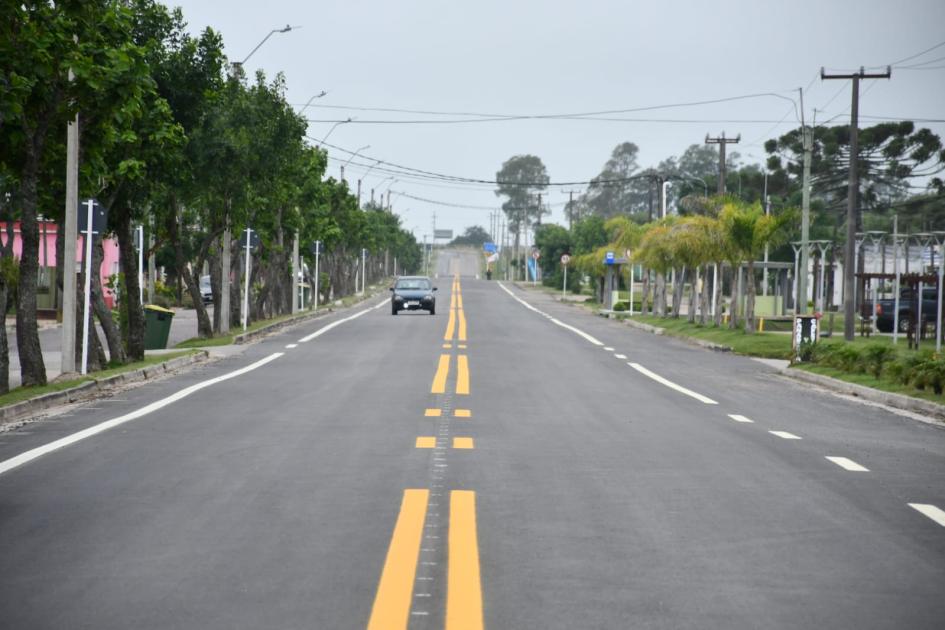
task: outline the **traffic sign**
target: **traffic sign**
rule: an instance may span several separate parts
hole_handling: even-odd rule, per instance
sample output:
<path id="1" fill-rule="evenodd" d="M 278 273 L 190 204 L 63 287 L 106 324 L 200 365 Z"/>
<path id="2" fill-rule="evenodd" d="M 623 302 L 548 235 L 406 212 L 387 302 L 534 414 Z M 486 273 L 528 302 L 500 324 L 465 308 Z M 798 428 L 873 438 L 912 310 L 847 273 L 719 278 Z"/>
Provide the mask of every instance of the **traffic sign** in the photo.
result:
<path id="1" fill-rule="evenodd" d="M 614 252 L 610 251 L 609 251 L 607 252 L 606 253 L 604 263 L 607 265 L 613 265 L 615 261 L 615 259 Z"/>
<path id="2" fill-rule="evenodd" d="M 485 252 L 490 253 L 495 253 L 497 250 L 495 243 L 491 242 L 487 242 L 483 244 L 483 248 Z"/>
<path id="3" fill-rule="evenodd" d="M 531 253 L 531 256 L 534 260 L 538 260 L 540 257 L 541 256 L 540 251 L 536 250 Z"/>
<path id="4" fill-rule="evenodd" d="M 107 210 L 96 199 L 89 199 L 79 202 L 77 215 L 78 223 L 78 233 L 88 232 L 88 224 L 89 206 L 91 203 L 92 209 L 92 234 L 103 234 L 107 228 Z"/>
<path id="5" fill-rule="evenodd" d="M 561 264 L 565 266 L 569 264 L 570 260 L 570 256 L 567 254 L 563 254 L 560 259 Z"/>

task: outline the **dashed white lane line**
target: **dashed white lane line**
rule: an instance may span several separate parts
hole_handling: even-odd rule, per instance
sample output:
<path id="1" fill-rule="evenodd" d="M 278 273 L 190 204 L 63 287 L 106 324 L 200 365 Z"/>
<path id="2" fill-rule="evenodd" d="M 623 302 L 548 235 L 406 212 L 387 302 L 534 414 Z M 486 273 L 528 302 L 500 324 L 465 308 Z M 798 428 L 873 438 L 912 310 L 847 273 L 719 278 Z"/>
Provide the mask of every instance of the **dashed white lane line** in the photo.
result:
<path id="1" fill-rule="evenodd" d="M 284 355 L 281 351 L 249 365 L 234 371 L 194 384 L 166 397 L 127 414 L 106 421 L 60 439 L 25 452 L 13 458 L 0 462 L 0 474 L 5 473 L 45 455 L 123 424 L 150 414 L 203 389 L 227 380 L 243 375 L 259 368 Z"/>
<path id="2" fill-rule="evenodd" d="M 801 437 L 786 431 L 780 431 L 770 430 L 769 433 L 783 439 L 794 440 L 798 440 L 802 439 Z"/>
<path id="3" fill-rule="evenodd" d="M 614 348 L 612 347 L 604 347 L 603 350 L 609 352 L 614 352 Z"/>
<path id="4" fill-rule="evenodd" d="M 603 342 L 577 328 L 563 322 L 540 310 L 523 300 L 519 298 L 501 282 L 497 282 L 498 286 L 514 299 L 524 306 L 528 309 L 545 317 L 553 323 L 570 331 L 575 333 L 596 346 L 604 346 Z"/>
<path id="5" fill-rule="evenodd" d="M 909 503 L 908 505 L 921 513 L 941 526 L 945 527 L 945 511 L 931 504 Z"/>
<path id="6" fill-rule="evenodd" d="M 869 472 L 869 469 L 846 457 L 832 456 L 826 456 L 826 459 L 834 463 L 848 471 L 857 472 Z"/>
<path id="7" fill-rule="evenodd" d="M 615 358 L 619 359 L 620 360 L 626 360 L 627 358 L 627 356 L 622 354 L 615 354 Z"/>
<path id="8" fill-rule="evenodd" d="M 290 344 L 288 344 L 284 347 L 287 349 L 293 349 L 297 347 L 298 345 L 299 344 L 292 343 Z"/>
<path id="9" fill-rule="evenodd" d="M 743 415 L 737 414 L 728 414 L 728 417 L 737 422 L 746 423 L 753 423 L 754 421 L 750 419 Z"/>
<path id="10" fill-rule="evenodd" d="M 719 403 L 707 397 L 675 383 L 653 372 L 639 364 L 631 362 L 626 363 L 642 374 L 662 384 L 683 394 L 691 397 L 704 403 L 714 405 Z"/>

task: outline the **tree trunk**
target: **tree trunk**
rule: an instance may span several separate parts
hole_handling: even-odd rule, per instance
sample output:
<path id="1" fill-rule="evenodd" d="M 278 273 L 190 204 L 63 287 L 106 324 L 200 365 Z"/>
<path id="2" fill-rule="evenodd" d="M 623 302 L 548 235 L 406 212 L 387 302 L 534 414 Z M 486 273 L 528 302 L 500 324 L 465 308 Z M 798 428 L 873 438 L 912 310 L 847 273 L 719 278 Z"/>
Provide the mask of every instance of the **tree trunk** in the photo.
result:
<path id="1" fill-rule="evenodd" d="M 710 265 L 703 265 L 702 278 L 702 287 L 700 299 L 699 316 L 699 323 L 704 326 L 707 321 L 709 310 L 710 293 L 709 292 L 709 275 Z"/>
<path id="2" fill-rule="evenodd" d="M 201 296 L 198 282 L 194 281 L 194 275 L 186 263 L 178 225 L 179 208 L 176 200 L 171 200 L 171 211 L 168 216 L 167 227 L 169 238 L 173 246 L 175 257 L 175 265 L 178 274 L 178 278 L 183 280 L 192 299 L 197 316 L 198 329 L 197 336 L 204 339 L 212 337 L 212 326 Z"/>
<path id="3" fill-rule="evenodd" d="M 650 270 L 646 268 L 643 269 L 641 307 L 641 315 L 648 315 L 650 303 L 649 304 L 650 282 Z"/>
<path id="4" fill-rule="evenodd" d="M 722 322 L 722 305 L 724 282 L 724 266 L 720 263 L 716 263 L 714 267 L 718 270 L 715 277 L 718 285 L 715 290 L 714 305 L 714 327 L 720 327 Z"/>
<path id="5" fill-rule="evenodd" d="M 0 337 L 0 394 L 5 394 L 9 392 L 9 350 L 5 322 L 8 292 L 8 288 L 2 273 L 0 273 L 0 306 L 3 310 L 4 328 Z"/>
<path id="6" fill-rule="evenodd" d="M 100 271 L 103 261 L 103 243 L 101 237 L 93 237 L 93 253 L 91 295 L 93 310 L 99 321 L 105 335 L 108 348 L 109 362 L 122 364 L 126 362 L 126 356 L 122 342 L 121 335 L 115 323 L 110 310 L 104 300 L 104 294 L 100 275 Z"/>
<path id="7" fill-rule="evenodd" d="M 697 265 L 694 269 L 693 277 L 690 283 L 688 310 L 687 321 L 690 323 L 695 323 L 696 313 L 696 297 L 698 292 L 699 270 L 700 269 Z"/>
<path id="8" fill-rule="evenodd" d="M 46 385 L 47 379 L 37 327 L 37 284 L 39 268 L 39 233 L 36 213 L 38 200 L 37 189 L 37 182 L 39 175 L 39 164 L 42 140 L 34 140 L 35 136 L 25 140 L 28 148 L 20 182 L 21 236 L 21 253 L 18 278 L 16 314 L 16 334 L 21 370 L 21 381 L 23 386 Z"/>
<path id="9" fill-rule="evenodd" d="M 654 306 L 655 314 L 660 317 L 666 317 L 667 313 L 666 284 L 664 272 L 656 272 L 656 285 L 654 289 Z"/>
<path id="10" fill-rule="evenodd" d="M 738 305 L 740 301 L 740 268 L 737 263 L 732 265 L 732 270 L 730 312 L 729 329 L 736 330 L 738 326 Z"/>
<path id="11" fill-rule="evenodd" d="M 745 322 L 745 332 L 752 335 L 755 331 L 755 321 L 754 310 L 756 290 L 755 286 L 754 263 L 753 258 L 749 258 L 747 263 L 745 287 L 746 295 Z"/>
<path id="12" fill-rule="evenodd" d="M 123 358 L 141 362 L 144 358 L 145 315 L 139 297 L 140 292 L 138 260 L 133 243 L 133 231 L 130 211 L 122 211 L 117 218 L 116 232 L 119 248 L 120 266 L 124 277 L 123 288 L 123 294 L 118 296 L 121 301 L 121 308 L 126 318 L 125 340 L 127 357 Z M 115 360 L 114 353 L 111 360 Z M 109 343 L 111 353 L 111 343 Z"/>
<path id="13" fill-rule="evenodd" d="M 687 269 L 684 265 L 677 270 L 675 275 L 676 281 L 673 286 L 672 299 L 672 318 L 679 318 L 679 313 L 681 309 L 682 299 Z"/>
<path id="14" fill-rule="evenodd" d="M 82 273 L 77 276 L 76 297 L 76 328 L 75 363 L 77 370 L 81 370 L 82 362 L 83 336 L 85 317 L 89 316 L 85 301 L 84 293 L 85 275 L 86 271 L 84 268 Z M 101 371 L 107 363 L 107 358 L 98 336 L 97 328 L 94 324 L 94 317 L 90 317 L 89 328 L 87 363 L 87 372 Z"/>
<path id="15" fill-rule="evenodd" d="M 213 324 L 214 333 L 219 334 L 221 325 L 222 312 L 219 306 L 221 303 L 222 289 L 222 237 L 219 238 L 211 247 L 208 253 L 208 258 L 210 270 L 210 280 L 212 301 L 214 305 Z"/>

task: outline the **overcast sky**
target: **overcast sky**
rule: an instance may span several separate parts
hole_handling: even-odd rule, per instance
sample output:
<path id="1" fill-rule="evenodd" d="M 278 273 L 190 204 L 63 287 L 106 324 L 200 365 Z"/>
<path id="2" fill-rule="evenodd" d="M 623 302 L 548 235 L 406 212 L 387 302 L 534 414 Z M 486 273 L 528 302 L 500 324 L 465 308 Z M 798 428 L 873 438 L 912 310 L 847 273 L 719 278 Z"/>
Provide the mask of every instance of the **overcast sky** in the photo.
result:
<path id="1" fill-rule="evenodd" d="M 228 57 L 241 61 L 270 30 L 292 24 L 303 28 L 273 35 L 246 63 L 247 72 L 286 73 L 289 101 L 300 109 L 313 94 L 329 91 L 304 112 L 313 121 L 356 119 L 333 130 L 327 142 L 352 151 L 367 145 L 365 164 L 378 160 L 443 174 L 490 180 L 509 156 L 530 153 L 542 158 L 553 182 L 583 182 L 597 175 L 616 144 L 630 140 L 640 147 L 640 166 L 651 166 L 712 134 L 743 137 L 737 149 L 744 162 L 763 162 L 762 142 L 798 125 L 792 102 L 804 87 L 806 116 L 849 122 L 850 82 L 819 80 L 820 66 L 839 71 L 893 63 L 945 41 L 945 4 L 942 0 L 758 1 L 497 1 L 455 2 L 426 0 L 317 2 L 307 1 L 189 0 L 179 3 L 193 33 L 210 26 L 222 33 Z M 401 179 L 392 184 L 394 209 L 420 239 L 431 232 L 434 211 L 437 226 L 459 232 L 471 224 L 489 226 L 489 209 L 462 209 L 416 200 L 405 195 L 451 204 L 499 208 L 493 187 Z M 872 123 L 865 116 L 945 118 L 945 58 L 926 70 L 893 68 L 892 80 L 864 81 L 861 90 L 861 127 Z M 449 120 L 449 116 L 341 109 L 358 107 L 521 115 L 597 112 L 709 100 L 769 92 L 779 95 L 709 104 L 610 115 L 647 121 L 530 120 L 437 124 L 371 124 L 366 121 Z M 549 188 L 554 220 L 563 222 L 564 190 L 580 190 L 580 185 Z M 391 185 L 378 167 L 364 179 L 362 194 Z M 900 63 L 904 66 L 945 57 L 945 45 L 922 56 Z M 333 125 L 328 122 L 310 122 L 309 135 L 321 140 Z M 367 170 L 349 165 L 345 175 L 352 185 Z M 927 123 L 938 134 L 945 137 L 945 124 Z M 352 156 L 332 148 L 330 157 L 345 160 Z M 337 178 L 340 162 L 332 160 L 330 174 Z"/>

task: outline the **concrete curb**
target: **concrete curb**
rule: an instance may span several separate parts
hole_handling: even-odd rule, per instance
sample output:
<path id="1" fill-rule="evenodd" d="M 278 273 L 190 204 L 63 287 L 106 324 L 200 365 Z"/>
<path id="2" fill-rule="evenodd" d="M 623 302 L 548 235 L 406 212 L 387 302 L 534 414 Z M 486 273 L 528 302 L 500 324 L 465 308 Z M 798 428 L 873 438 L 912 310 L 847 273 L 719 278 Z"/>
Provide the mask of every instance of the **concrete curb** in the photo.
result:
<path id="1" fill-rule="evenodd" d="M 670 337 L 681 340 L 692 345 L 718 352 L 733 352 L 731 347 L 713 342 L 691 337 L 670 335 L 666 334 L 666 329 L 641 322 L 637 322 L 630 319 L 617 319 L 621 322 L 630 327 L 645 331 L 657 335 Z"/>
<path id="2" fill-rule="evenodd" d="M 186 366 L 205 361 L 210 355 L 206 350 L 199 350 L 191 355 L 180 357 L 149 366 L 99 379 L 95 379 L 65 390 L 43 394 L 27 400 L 0 408 L 0 426 L 27 416 L 35 415 L 42 411 L 56 406 L 92 398 L 95 395 L 105 392 L 108 388 L 122 384 L 148 380 Z"/>
<path id="3" fill-rule="evenodd" d="M 813 373 L 798 369 L 786 368 L 775 368 L 777 372 L 789 378 L 810 384 L 817 385 L 838 393 L 854 396 L 864 400 L 911 412 L 936 418 L 935 424 L 945 424 L 945 405 L 900 394 L 875 389 L 823 375 Z"/>

